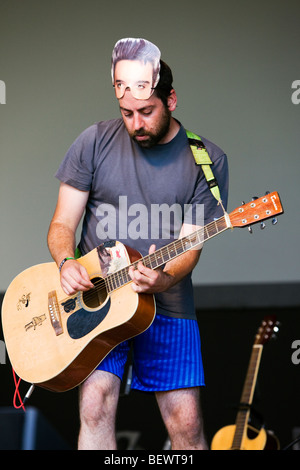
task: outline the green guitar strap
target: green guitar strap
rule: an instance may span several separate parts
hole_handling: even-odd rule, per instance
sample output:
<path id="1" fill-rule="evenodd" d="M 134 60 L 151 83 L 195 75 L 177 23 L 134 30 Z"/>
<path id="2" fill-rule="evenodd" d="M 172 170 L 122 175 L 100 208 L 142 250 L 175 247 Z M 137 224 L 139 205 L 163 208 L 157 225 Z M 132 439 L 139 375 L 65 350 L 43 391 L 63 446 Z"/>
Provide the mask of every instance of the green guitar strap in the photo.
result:
<path id="1" fill-rule="evenodd" d="M 213 164 L 210 158 L 203 142 L 200 137 L 193 133 L 187 130 L 186 132 L 189 142 L 196 164 L 201 166 L 207 182 L 210 189 L 213 195 L 218 201 L 221 199 L 220 192 L 217 181 L 213 173 L 211 168 Z"/>

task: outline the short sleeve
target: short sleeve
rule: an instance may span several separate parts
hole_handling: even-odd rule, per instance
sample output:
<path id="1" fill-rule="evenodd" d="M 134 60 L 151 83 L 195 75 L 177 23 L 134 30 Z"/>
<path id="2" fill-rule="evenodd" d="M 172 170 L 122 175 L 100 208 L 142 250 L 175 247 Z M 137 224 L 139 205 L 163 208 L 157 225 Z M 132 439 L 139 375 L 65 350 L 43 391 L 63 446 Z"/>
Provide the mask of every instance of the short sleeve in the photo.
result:
<path id="1" fill-rule="evenodd" d="M 73 143 L 68 150 L 59 168 L 55 175 L 61 182 L 68 184 L 82 191 L 89 191 L 93 180 L 94 169 L 95 151 L 97 131 L 97 126 L 93 125 L 88 128 L 79 135 L 79 136 Z"/>

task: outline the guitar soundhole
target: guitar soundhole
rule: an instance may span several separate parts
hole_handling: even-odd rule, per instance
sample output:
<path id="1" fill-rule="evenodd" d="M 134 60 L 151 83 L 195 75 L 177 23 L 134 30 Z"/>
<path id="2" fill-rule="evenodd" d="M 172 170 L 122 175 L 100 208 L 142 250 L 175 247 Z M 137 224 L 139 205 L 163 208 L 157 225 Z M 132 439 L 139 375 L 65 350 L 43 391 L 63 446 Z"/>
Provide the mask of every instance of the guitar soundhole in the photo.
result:
<path id="1" fill-rule="evenodd" d="M 104 278 L 96 277 L 90 280 L 94 284 L 94 288 L 93 288 L 86 292 L 83 292 L 82 298 L 85 305 L 89 308 L 97 308 L 102 305 L 105 301 L 107 297 L 107 292 L 105 284 L 105 283 L 103 279 Z"/>

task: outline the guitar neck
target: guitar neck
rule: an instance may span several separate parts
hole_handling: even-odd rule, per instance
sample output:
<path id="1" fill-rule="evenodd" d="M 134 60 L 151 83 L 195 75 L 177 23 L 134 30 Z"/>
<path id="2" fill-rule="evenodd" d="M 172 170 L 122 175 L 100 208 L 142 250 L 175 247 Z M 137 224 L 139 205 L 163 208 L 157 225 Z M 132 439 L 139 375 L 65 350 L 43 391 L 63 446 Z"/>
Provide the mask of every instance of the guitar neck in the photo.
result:
<path id="1" fill-rule="evenodd" d="M 136 261 L 129 266 L 109 275 L 105 278 L 106 286 L 109 293 L 132 281 L 128 272 L 130 266 L 136 267 L 139 262 L 141 262 L 147 267 L 151 269 L 156 269 L 162 266 L 169 261 L 179 256 L 192 249 L 196 249 L 205 242 L 215 236 L 231 227 L 230 221 L 226 213 L 224 216 L 213 222 L 212 222 L 190 234 L 182 238 L 178 239 L 150 254 Z"/>
<path id="2" fill-rule="evenodd" d="M 236 422 L 236 429 L 232 445 L 233 449 L 241 449 L 243 439 L 247 430 L 247 426 L 249 418 L 251 404 L 252 404 L 254 392 L 257 380 L 257 376 L 259 368 L 263 347 L 260 343 L 259 345 L 253 345 L 252 352 L 244 385 L 241 397 L 241 403 L 240 401 L 241 410 L 237 413 Z"/>

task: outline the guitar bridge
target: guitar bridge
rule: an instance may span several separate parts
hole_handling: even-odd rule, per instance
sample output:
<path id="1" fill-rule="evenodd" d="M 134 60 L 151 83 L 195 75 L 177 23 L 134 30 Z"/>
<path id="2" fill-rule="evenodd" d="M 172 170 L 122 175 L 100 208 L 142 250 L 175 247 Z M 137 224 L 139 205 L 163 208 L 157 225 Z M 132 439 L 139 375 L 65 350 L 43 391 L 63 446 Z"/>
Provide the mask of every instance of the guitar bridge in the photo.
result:
<path id="1" fill-rule="evenodd" d="M 52 291 L 48 293 L 48 307 L 51 323 L 56 335 L 57 336 L 63 333 L 63 330 L 61 322 L 61 316 L 60 312 L 57 298 L 56 291 Z"/>

